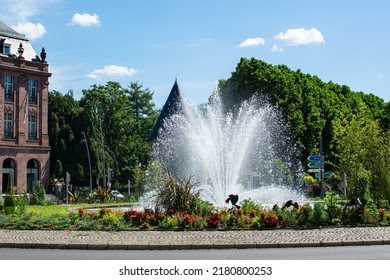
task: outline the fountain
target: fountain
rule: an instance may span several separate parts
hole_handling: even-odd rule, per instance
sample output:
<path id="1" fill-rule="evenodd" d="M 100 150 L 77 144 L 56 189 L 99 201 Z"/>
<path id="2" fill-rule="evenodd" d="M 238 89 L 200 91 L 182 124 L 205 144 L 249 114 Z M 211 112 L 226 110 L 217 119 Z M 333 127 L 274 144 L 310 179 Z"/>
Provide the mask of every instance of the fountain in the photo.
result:
<path id="1" fill-rule="evenodd" d="M 243 103 L 235 113 L 224 113 L 218 90 L 212 95 L 211 101 L 207 106 L 199 107 L 192 105 L 190 101 L 182 97 L 177 100 L 176 111 L 164 119 L 163 128 L 159 130 L 157 139 L 153 146 L 154 156 L 175 175 L 181 178 L 187 178 L 191 176 L 193 182 L 197 182 L 202 190 L 201 197 L 219 207 L 226 206 L 225 201 L 229 194 L 239 194 L 241 200 L 249 198 L 264 205 L 284 202 L 291 199 L 295 201 L 301 201 L 305 198 L 299 191 L 301 172 L 296 150 L 288 135 L 288 126 L 283 123 L 280 112 L 261 97 L 257 96 Z"/>

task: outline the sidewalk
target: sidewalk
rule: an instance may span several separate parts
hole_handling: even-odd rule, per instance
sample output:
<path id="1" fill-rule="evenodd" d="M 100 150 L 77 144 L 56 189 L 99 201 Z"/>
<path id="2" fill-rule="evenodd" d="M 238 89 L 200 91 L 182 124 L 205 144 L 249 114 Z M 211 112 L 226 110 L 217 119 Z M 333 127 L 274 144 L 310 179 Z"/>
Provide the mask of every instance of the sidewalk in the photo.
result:
<path id="1" fill-rule="evenodd" d="M 78 231 L 10 230 L 0 230 L 0 247 L 19 248 L 64 249 L 117 250 L 164 250 L 187 249 L 223 249 L 264 248 L 306 247 L 339 246 L 380 245 L 390 245 L 390 227 L 355 227 L 353 228 L 333 228 L 302 230 L 279 230 L 223 231 L 127 231 L 114 232 Z"/>

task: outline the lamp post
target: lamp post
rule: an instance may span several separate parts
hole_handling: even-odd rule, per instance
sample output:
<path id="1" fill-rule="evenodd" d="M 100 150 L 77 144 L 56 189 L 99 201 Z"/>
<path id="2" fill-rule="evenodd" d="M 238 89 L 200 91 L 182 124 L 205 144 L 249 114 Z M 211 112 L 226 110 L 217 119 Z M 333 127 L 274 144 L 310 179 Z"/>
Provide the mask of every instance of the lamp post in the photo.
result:
<path id="1" fill-rule="evenodd" d="M 85 142 L 86 146 L 88 159 L 89 165 L 89 183 L 90 193 L 92 193 L 92 178 L 91 163 L 89 150 L 86 136 L 85 132 L 81 132 L 81 133 L 84 137 Z"/>

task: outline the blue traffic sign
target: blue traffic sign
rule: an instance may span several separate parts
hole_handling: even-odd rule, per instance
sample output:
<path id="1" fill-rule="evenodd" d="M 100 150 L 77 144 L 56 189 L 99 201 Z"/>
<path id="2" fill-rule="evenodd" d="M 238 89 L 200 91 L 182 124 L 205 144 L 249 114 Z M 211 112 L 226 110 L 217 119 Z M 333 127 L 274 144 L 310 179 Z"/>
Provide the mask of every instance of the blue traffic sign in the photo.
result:
<path id="1" fill-rule="evenodd" d="M 324 161 L 324 156 L 316 155 L 310 155 L 308 158 L 309 161 L 314 161 L 318 162 L 320 161 Z"/>

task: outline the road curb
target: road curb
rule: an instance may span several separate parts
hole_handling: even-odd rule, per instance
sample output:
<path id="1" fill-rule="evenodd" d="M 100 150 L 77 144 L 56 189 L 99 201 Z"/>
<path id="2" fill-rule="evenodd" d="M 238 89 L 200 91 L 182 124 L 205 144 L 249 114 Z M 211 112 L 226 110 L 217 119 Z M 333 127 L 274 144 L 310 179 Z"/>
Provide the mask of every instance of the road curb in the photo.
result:
<path id="1" fill-rule="evenodd" d="M 50 249 L 73 250 L 185 250 L 214 249 L 262 249 L 275 248 L 320 247 L 356 246 L 386 245 L 390 245 L 390 243 L 386 243 L 382 240 L 367 240 L 365 241 L 350 241 L 328 242 L 310 242 L 306 243 L 298 242 L 269 243 L 259 244 L 252 243 L 238 244 L 128 244 L 130 245 L 122 244 L 76 244 L 42 243 L 0 243 L 0 248 L 38 249 Z"/>

